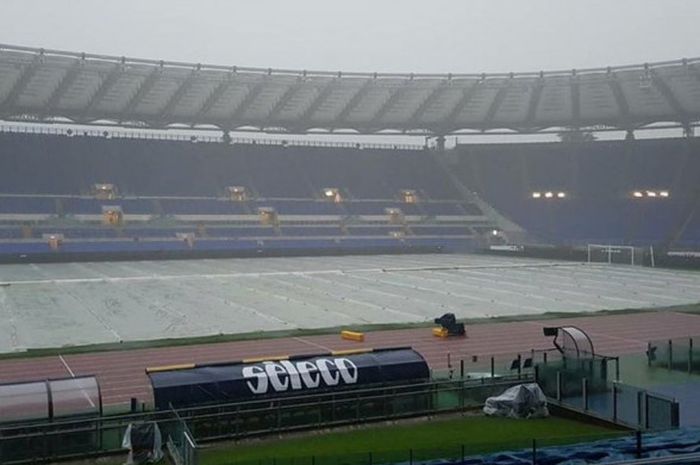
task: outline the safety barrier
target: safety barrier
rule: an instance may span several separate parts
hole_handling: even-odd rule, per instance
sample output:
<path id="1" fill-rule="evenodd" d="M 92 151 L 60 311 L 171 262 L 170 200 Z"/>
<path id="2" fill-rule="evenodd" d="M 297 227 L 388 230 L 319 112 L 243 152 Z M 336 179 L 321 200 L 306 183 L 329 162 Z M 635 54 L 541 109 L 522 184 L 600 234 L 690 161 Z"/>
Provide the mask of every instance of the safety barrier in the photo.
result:
<path id="1" fill-rule="evenodd" d="M 658 431 L 679 428 L 679 404 L 673 399 L 636 387 L 624 384 L 618 381 L 617 358 L 596 357 L 591 359 L 563 359 L 553 362 L 535 364 L 535 379 L 548 397 L 560 405 L 586 413 L 614 423 L 641 430 Z M 611 361 L 615 363 L 615 378 L 611 381 L 610 366 Z"/>
<path id="2" fill-rule="evenodd" d="M 167 432 L 166 446 L 170 456 L 171 460 L 174 465 L 197 465 L 199 461 L 198 454 L 199 450 L 193 434 L 191 433 L 187 424 L 179 415 L 175 409 L 170 409 L 175 421 L 171 424 L 172 429 Z"/>
<path id="3" fill-rule="evenodd" d="M 521 376 L 470 380 L 436 381 L 420 384 L 379 387 L 333 393 L 306 394 L 302 396 L 215 405 L 178 410 L 175 416 L 171 410 L 70 421 L 56 421 L 49 423 L 23 423 L 0 425 L 0 465 L 16 465 L 42 461 L 84 457 L 123 452 L 121 442 L 125 431 L 130 423 L 156 421 L 166 437 L 172 436 L 175 449 L 186 460 L 196 459 L 198 442 L 222 439 L 234 439 L 337 426 L 462 411 L 481 406 L 487 397 L 499 394 L 512 385 L 525 381 Z M 184 465 L 194 465 L 191 461 Z"/>
<path id="4" fill-rule="evenodd" d="M 695 336 L 691 337 L 677 338 L 662 340 L 650 341 L 647 346 L 647 357 L 649 366 L 658 367 L 663 367 L 672 370 L 684 371 L 688 373 L 700 373 L 700 336 Z"/>

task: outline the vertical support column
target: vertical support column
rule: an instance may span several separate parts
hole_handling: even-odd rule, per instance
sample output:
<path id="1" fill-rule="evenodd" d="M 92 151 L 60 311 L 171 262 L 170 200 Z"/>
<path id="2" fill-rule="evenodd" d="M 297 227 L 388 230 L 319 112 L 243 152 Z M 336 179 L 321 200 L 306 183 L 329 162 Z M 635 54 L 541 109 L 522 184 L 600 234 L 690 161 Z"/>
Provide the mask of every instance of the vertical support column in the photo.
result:
<path id="1" fill-rule="evenodd" d="M 518 361 L 517 368 L 518 379 L 522 378 L 521 377 L 522 371 L 522 357 L 520 353 L 518 353 L 517 360 Z"/>
<path id="2" fill-rule="evenodd" d="M 460 379 L 464 379 L 465 372 L 464 368 L 464 359 L 461 359 L 460 362 Z"/>
<path id="3" fill-rule="evenodd" d="M 669 339 L 668 342 L 668 367 L 666 367 L 670 370 L 672 369 L 673 359 L 673 353 L 672 355 L 673 349 L 673 344 L 671 339 Z"/>
<path id="4" fill-rule="evenodd" d="M 557 401 L 561 401 L 562 399 L 562 391 L 561 372 L 557 370 L 556 379 L 556 395 Z"/>
<path id="5" fill-rule="evenodd" d="M 588 392 L 588 379 L 584 377 L 583 379 L 582 377 L 582 387 L 583 409 L 584 411 L 588 411 L 589 407 Z"/>
<path id="6" fill-rule="evenodd" d="M 636 446 L 635 450 L 637 459 L 641 459 L 642 455 L 642 434 L 640 430 L 637 430 L 635 433 L 636 442 Z"/>
<path id="7" fill-rule="evenodd" d="M 650 367 L 652 364 L 652 349 L 651 342 L 648 342 L 647 345 L 647 350 L 646 350 L 648 366 Z"/>
<path id="8" fill-rule="evenodd" d="M 691 337 L 690 336 L 689 341 L 688 366 L 688 374 L 692 373 L 693 369 L 693 338 Z"/>
<path id="9" fill-rule="evenodd" d="M 533 439 L 532 442 L 532 465 L 536 465 L 537 463 L 537 446 L 536 439 Z"/>
<path id="10" fill-rule="evenodd" d="M 617 392 L 618 394 L 618 388 L 616 383 L 613 383 L 612 395 L 613 397 L 612 402 L 613 410 L 612 414 L 613 416 L 613 422 L 617 423 L 618 415 L 618 397 Z"/>
<path id="11" fill-rule="evenodd" d="M 491 378 L 495 378 L 495 360 L 493 356 L 491 356 L 490 362 Z"/>

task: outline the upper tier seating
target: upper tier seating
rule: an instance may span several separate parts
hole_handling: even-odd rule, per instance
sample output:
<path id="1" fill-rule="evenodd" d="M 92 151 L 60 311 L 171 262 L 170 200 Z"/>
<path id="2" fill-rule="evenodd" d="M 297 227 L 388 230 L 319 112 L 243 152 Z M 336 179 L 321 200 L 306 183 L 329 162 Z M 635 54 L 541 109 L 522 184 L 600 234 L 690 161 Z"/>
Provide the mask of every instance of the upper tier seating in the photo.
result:
<path id="1" fill-rule="evenodd" d="M 700 141 L 693 139 L 658 139 L 658 140 L 612 141 L 573 144 L 567 143 L 491 144 L 459 145 L 459 161 L 454 170 L 463 183 L 506 216 L 547 242 L 563 244 L 597 242 L 643 245 L 665 243 L 674 236 L 691 210 L 698 195 L 697 184 L 700 177 Z M 669 198 L 634 198 L 633 191 L 668 190 Z M 566 197 L 562 199 L 532 198 L 533 192 L 564 192 Z"/>

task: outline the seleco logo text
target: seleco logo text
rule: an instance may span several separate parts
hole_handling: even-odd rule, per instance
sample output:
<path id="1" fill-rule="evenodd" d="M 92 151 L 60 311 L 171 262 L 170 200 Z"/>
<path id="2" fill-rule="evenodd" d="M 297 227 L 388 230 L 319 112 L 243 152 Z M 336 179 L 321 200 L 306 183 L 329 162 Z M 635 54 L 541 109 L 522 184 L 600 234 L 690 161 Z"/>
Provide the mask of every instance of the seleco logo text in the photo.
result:
<path id="1" fill-rule="evenodd" d="M 337 358 L 331 359 L 321 358 L 313 361 L 304 361 L 292 362 L 288 361 L 272 362 L 264 362 L 260 365 L 247 366 L 242 369 L 242 374 L 250 391 L 254 394 L 266 394 L 271 387 L 275 392 L 284 392 L 290 390 L 310 389 L 318 388 L 322 383 L 327 386 L 335 386 L 341 384 L 356 384 L 358 377 L 358 370 L 356 365 L 350 360 L 346 358 Z"/>

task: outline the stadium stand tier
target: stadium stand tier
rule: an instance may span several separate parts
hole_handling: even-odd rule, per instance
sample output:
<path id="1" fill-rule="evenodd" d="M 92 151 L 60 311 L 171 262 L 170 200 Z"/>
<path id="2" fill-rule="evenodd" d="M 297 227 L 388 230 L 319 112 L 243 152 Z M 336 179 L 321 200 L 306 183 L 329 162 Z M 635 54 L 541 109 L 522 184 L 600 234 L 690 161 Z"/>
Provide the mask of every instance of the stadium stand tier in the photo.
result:
<path id="1" fill-rule="evenodd" d="M 463 250 L 472 248 L 479 234 L 465 225 L 471 222 L 492 229 L 491 221 L 447 175 L 432 151 L 421 147 L 387 148 L 299 146 L 284 144 L 223 143 L 98 137 L 69 134 L 39 134 L 0 132 L 0 250 L 10 257 L 47 255 L 74 259 L 76 254 L 205 251 L 218 250 L 244 254 L 290 250 L 338 252 L 439 250 L 455 248 Z M 104 198 L 94 189 L 100 184 L 114 189 Z M 233 199 L 230 190 L 243 188 L 244 196 Z M 463 222 L 465 227 L 451 227 L 443 222 Z"/>
<path id="2" fill-rule="evenodd" d="M 699 246 L 700 198 L 700 142 L 695 138 L 669 139 L 602 141 L 583 143 L 549 143 L 460 145 L 454 169 L 465 184 L 504 215 L 526 229 L 544 243 L 569 245 L 595 243 L 637 245 L 686 245 Z"/>

